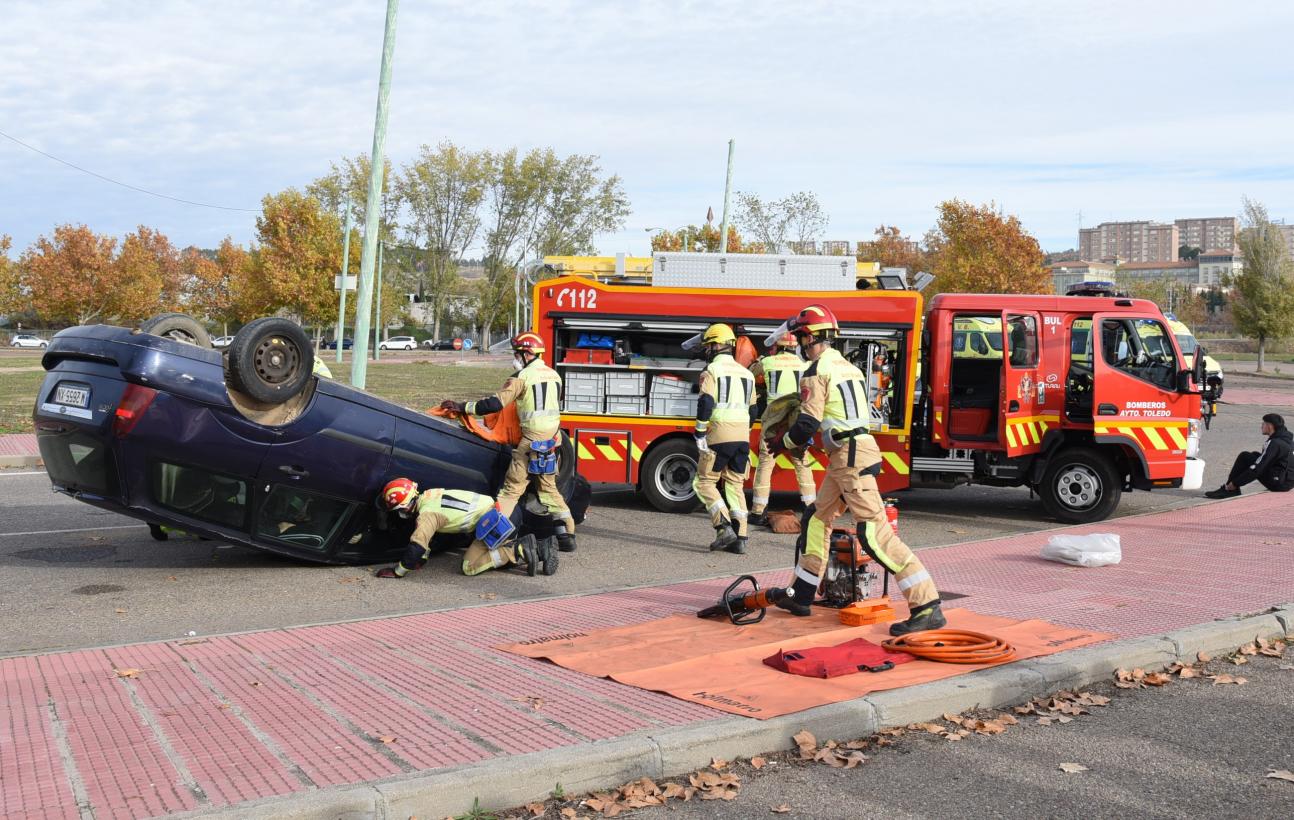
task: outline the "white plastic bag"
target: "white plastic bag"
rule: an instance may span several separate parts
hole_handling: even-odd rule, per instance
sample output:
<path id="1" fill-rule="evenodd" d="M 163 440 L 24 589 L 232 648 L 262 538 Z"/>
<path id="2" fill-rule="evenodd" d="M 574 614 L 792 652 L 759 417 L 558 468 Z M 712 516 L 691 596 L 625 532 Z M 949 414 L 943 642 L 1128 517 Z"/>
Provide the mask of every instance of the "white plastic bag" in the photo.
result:
<path id="1" fill-rule="evenodd" d="M 1096 567 L 1117 564 L 1121 561 L 1120 535 L 1116 534 L 1092 534 L 1090 535 L 1056 535 L 1051 537 L 1040 553 L 1043 558 L 1081 567 Z"/>

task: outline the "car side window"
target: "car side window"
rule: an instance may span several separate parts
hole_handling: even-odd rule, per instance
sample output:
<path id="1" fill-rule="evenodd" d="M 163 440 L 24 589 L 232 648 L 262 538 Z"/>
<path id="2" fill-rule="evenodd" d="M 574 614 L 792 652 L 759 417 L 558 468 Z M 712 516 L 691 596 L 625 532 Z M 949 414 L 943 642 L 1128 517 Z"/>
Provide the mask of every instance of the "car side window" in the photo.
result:
<path id="1" fill-rule="evenodd" d="M 1007 320 L 1010 343 L 1010 364 L 1014 367 L 1036 367 L 1038 363 L 1038 356 L 1037 325 L 1035 316 L 1025 315 L 1009 316 Z"/>
<path id="2" fill-rule="evenodd" d="M 287 485 L 271 485 L 267 489 L 257 517 L 255 532 L 256 536 L 285 542 L 297 547 L 323 551 L 352 504 Z"/>
<path id="3" fill-rule="evenodd" d="M 150 473 L 150 490 L 155 501 L 163 506 L 193 518 L 233 528 L 243 528 L 246 519 L 247 485 L 243 480 L 200 468 L 159 461 L 153 463 Z"/>
<path id="4" fill-rule="evenodd" d="M 1101 334 L 1102 356 L 1106 363 L 1116 369 L 1165 389 L 1172 390 L 1175 385 L 1177 367 L 1171 344 L 1167 339 L 1167 332 L 1158 321 L 1151 319 L 1108 318 L 1102 321 Z"/>

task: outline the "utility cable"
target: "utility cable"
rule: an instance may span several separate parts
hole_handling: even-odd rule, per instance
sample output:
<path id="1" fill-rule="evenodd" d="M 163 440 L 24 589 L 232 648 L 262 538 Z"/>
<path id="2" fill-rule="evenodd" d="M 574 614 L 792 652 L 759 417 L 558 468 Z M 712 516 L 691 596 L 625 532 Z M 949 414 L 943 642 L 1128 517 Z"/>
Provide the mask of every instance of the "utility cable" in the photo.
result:
<path id="1" fill-rule="evenodd" d="M 69 162 L 32 146 L 0 130 L 0 136 L 5 138 L 31 151 L 69 167 L 102 180 L 140 193 L 184 204 L 221 210 L 254 213 L 259 209 L 250 209 L 217 205 L 189 200 L 159 193 L 133 185 L 116 180 Z"/>

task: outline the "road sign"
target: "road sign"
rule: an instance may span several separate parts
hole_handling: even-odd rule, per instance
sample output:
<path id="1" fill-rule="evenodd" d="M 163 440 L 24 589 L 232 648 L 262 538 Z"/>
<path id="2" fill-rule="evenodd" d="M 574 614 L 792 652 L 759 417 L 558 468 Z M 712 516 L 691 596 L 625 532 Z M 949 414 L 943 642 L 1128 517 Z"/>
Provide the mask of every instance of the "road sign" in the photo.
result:
<path id="1" fill-rule="evenodd" d="M 471 339 L 462 339 L 462 349 L 469 350 L 473 348 L 473 343 Z"/>
<path id="2" fill-rule="evenodd" d="M 355 291 L 357 288 L 358 277 L 353 275 L 348 275 L 345 277 L 346 281 L 346 291 Z M 341 282 L 342 276 L 339 274 L 334 276 L 334 290 L 341 290 Z"/>
<path id="3" fill-rule="evenodd" d="M 454 338 L 453 341 L 453 350 L 460 350 L 464 348 L 464 340 L 460 338 Z"/>

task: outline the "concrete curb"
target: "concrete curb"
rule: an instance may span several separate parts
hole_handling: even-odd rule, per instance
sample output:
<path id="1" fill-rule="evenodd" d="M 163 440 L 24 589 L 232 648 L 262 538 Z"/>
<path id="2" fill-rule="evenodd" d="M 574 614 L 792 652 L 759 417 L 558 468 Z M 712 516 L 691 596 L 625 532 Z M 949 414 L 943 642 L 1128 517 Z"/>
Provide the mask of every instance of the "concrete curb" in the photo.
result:
<path id="1" fill-rule="evenodd" d="M 43 466 L 43 461 L 39 455 L 0 455 L 0 469 L 23 468 L 31 468 Z"/>
<path id="2" fill-rule="evenodd" d="M 1223 653 L 1257 639 L 1284 636 L 1294 629 L 1294 602 L 1255 616 L 1226 619 L 1187 627 L 1165 634 L 1087 647 L 908 688 L 890 690 L 765 721 L 726 717 L 694 725 L 638 733 L 625 737 L 387 779 L 176 815 L 185 818 L 389 818 L 454 816 L 470 808 L 476 798 L 484 810 L 503 810 L 546 799 L 559 786 L 568 795 L 615 787 L 645 776 L 657 779 L 685 774 L 706 766 L 713 757 L 731 759 L 793 748 L 792 735 L 805 728 L 821 740 L 864 737 L 884 728 L 934 719 L 947 712 L 1003 707 L 1062 689 L 1072 689 L 1109 679 L 1118 668 L 1161 669 L 1176 661 L 1194 662 L 1198 652 Z"/>

